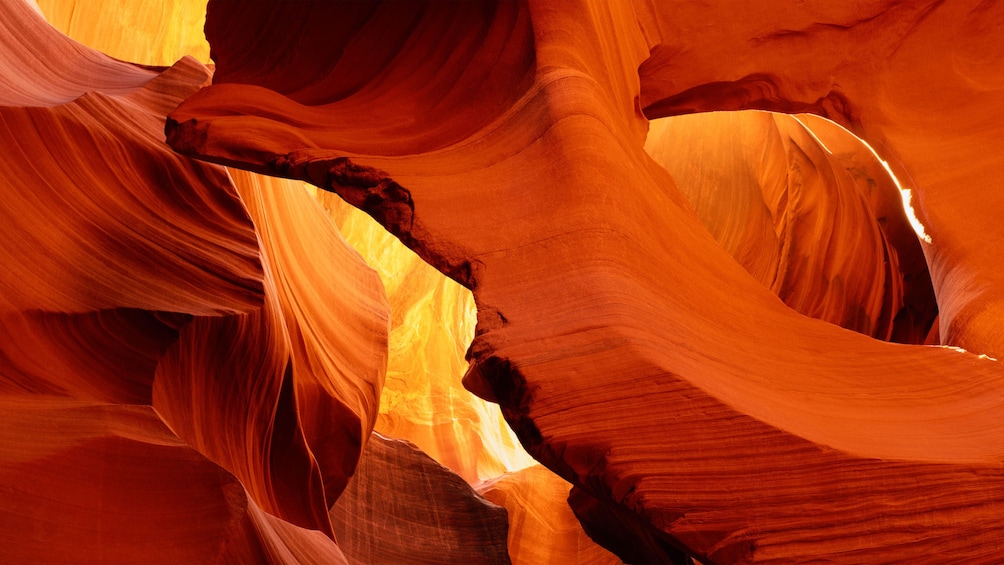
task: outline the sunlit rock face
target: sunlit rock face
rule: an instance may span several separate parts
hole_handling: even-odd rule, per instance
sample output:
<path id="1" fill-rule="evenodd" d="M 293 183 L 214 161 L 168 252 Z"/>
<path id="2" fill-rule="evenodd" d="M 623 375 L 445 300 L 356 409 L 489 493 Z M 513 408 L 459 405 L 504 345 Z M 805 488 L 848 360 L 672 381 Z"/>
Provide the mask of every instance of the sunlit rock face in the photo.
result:
<path id="1" fill-rule="evenodd" d="M 519 444 L 513 432 L 505 423 L 497 406 L 473 395 L 462 387 L 459 376 L 467 370 L 465 354 L 474 336 L 476 313 L 470 291 L 444 276 L 403 245 L 367 215 L 352 207 L 330 192 L 318 191 L 315 195 L 339 225 L 343 235 L 380 274 L 391 306 L 388 367 L 376 429 L 388 437 L 403 438 L 415 443 L 423 451 L 473 484 L 524 468 L 535 463 Z"/>
<path id="2" fill-rule="evenodd" d="M 51 25 L 77 41 L 120 60 L 146 65 L 164 66 L 172 64 L 184 55 L 192 56 L 202 62 L 209 62 L 209 47 L 202 32 L 205 20 L 206 0 L 174 0 L 167 2 L 155 0 L 114 1 L 86 0 L 30 0 L 35 3 Z"/>
<path id="3" fill-rule="evenodd" d="M 500 403 L 508 420 L 534 457 L 582 490 L 571 502 L 594 536 L 627 555 L 609 532 L 628 532 L 662 559 L 676 560 L 685 552 L 716 563 L 834 559 L 930 561 L 936 554 L 988 561 L 1001 558 L 1000 471 L 1004 432 L 996 417 L 1003 374 L 996 360 L 954 350 L 889 344 L 795 313 L 732 258 L 702 225 L 670 174 L 644 152 L 649 117 L 703 110 L 755 108 L 821 113 L 871 140 L 920 198 L 918 215 L 932 241 L 925 249 L 941 305 L 942 338 L 993 354 L 996 326 L 977 322 L 992 319 L 993 270 L 965 259 L 970 249 L 987 249 L 984 236 L 958 244 L 963 207 L 935 213 L 936 194 L 967 180 L 966 192 L 999 161 L 990 151 L 972 166 L 956 153 L 954 165 L 914 170 L 907 153 L 951 137 L 967 148 L 973 140 L 946 127 L 952 116 L 998 115 L 998 87 L 976 63 L 934 96 L 915 95 L 930 77 L 920 53 L 964 35 L 971 44 L 990 41 L 992 29 L 974 24 L 988 5 L 867 3 L 837 8 L 809 2 L 773 19 L 768 11 L 732 14 L 732 4 L 524 3 L 401 9 L 346 7 L 344 29 L 306 23 L 332 21 L 329 7 L 238 9 L 231 3 L 210 3 L 206 31 L 219 67 L 213 85 L 190 98 L 169 117 L 168 140 L 181 152 L 262 172 L 305 179 L 366 210 L 432 264 L 474 290 L 479 315 L 466 386 Z M 826 240 L 840 257 L 817 255 L 824 267 L 851 269 L 855 238 L 871 240 L 864 279 L 893 271 L 890 247 L 875 231 L 880 216 L 858 196 L 862 235 L 847 217 L 834 224 L 849 232 Z M 888 338 L 900 312 L 898 293 L 863 282 L 847 286 L 866 330 Z M 833 189 L 825 173 L 808 186 L 826 211 Z M 982 190 L 972 213 L 988 222 L 997 192 Z M 959 291 L 962 273 L 979 289 L 946 301 L 942 295 Z M 834 176 L 848 165 L 816 152 Z M 705 34 L 698 31 L 708 22 L 740 21 Z M 964 309 L 984 303 L 992 309 L 966 319 Z M 913 342 L 925 331 L 921 320 L 905 332 Z M 311 49 L 323 38 L 340 49 Z M 722 56 L 728 44 L 739 56 Z M 369 32 L 381 29 L 379 46 Z"/>
<path id="4" fill-rule="evenodd" d="M 913 189 L 913 206 L 932 241 L 925 249 L 939 302 L 941 335 L 943 342 L 1000 358 L 1004 337 L 1000 324 L 1004 270 L 997 267 L 1003 224 L 998 220 L 999 196 L 994 179 L 1000 175 L 1000 129 L 1004 119 L 1004 43 L 1000 42 L 1004 4 L 974 0 L 955 2 L 884 0 L 840 3 L 811 2 L 765 16 L 757 5 L 732 6 L 730 2 L 676 3 L 672 9 L 647 11 L 639 20 L 652 52 L 639 70 L 641 81 L 640 104 L 650 118 L 686 112 L 758 108 L 792 112 L 813 111 L 849 128 L 877 149 L 907 189 Z M 696 21 L 728 21 L 728 25 L 703 27 L 699 34 L 689 30 Z"/>
<path id="5" fill-rule="evenodd" d="M 1 244 L 0 435 L 0 561 L 328 562 L 644 563 L 655 562 L 996 562 L 1004 559 L 1002 397 L 998 196 L 1004 106 L 1000 7 L 990 2 L 802 2 L 779 11 L 731 2 L 526 1 L 518 2 L 31 2 L 0 2 L 0 177 L 6 190 L 0 209 L 9 234 Z M 408 254 L 330 193 L 312 198 L 299 181 L 308 181 L 365 211 L 429 264 Z M 204 67 L 209 45 L 200 41 L 203 11 L 217 74 Z M 463 386 L 500 405 L 511 430 L 499 427 L 497 408 L 461 390 Z M 75 44 L 43 23 L 41 13 L 65 33 L 120 60 Z M 530 466 L 513 433 L 544 466 Z M 698 114 L 752 109 L 789 113 Z M 959 345 L 971 351 L 893 343 Z"/>
<path id="6" fill-rule="evenodd" d="M 568 483 L 539 464 L 516 472 L 506 474 L 480 484 L 477 489 L 485 498 L 505 508 L 509 515 L 509 553 L 515 565 L 525 565 L 571 561 L 584 565 L 610 565 L 622 563 L 620 559 L 592 542 L 583 530 L 566 503 L 570 487 Z"/>
<path id="7" fill-rule="evenodd" d="M 288 367 L 293 377 L 291 393 L 307 444 L 321 471 L 326 500 L 334 502 L 354 470 L 362 448 L 373 427 L 387 364 L 387 305 L 378 277 L 345 242 L 328 215 L 309 195 L 284 181 L 236 170 L 231 173 L 236 186 L 254 222 L 273 282 L 289 342 Z M 361 285 L 366 291 L 357 293 L 351 287 L 339 288 L 335 281 L 341 279 Z M 300 260 L 316 252 L 317 260 Z"/>

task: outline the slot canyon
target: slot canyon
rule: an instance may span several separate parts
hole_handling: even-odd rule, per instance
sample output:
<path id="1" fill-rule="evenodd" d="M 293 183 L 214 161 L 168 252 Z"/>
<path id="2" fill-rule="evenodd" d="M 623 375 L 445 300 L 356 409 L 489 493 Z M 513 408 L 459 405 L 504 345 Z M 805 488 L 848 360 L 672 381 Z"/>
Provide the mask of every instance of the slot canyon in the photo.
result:
<path id="1" fill-rule="evenodd" d="M 0 563 L 584 564 L 1004 563 L 1004 269 L 1004 4 L 995 0 L 261 0 L 0 0 L 0 381 Z"/>

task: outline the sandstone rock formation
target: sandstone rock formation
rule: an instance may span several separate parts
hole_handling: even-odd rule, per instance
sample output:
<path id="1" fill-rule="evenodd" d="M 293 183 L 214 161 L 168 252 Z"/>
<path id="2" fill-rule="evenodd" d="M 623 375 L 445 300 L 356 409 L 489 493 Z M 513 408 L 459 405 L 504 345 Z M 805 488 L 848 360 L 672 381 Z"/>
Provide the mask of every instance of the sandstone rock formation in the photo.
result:
<path id="1" fill-rule="evenodd" d="M 0 438 L 0 480 L 6 499 L 0 514 L 3 562 L 173 562 L 346 562 L 333 540 L 326 501 L 342 491 L 372 426 L 386 362 L 387 305 L 377 276 L 349 249 L 326 213 L 303 192 L 261 194 L 245 175 L 239 192 L 224 169 L 181 158 L 162 142 L 165 114 L 209 81 L 209 71 L 189 57 L 158 73 L 111 59 L 60 36 L 26 3 L 0 3 L 4 63 L 0 68 L 0 173 L 5 191 L 0 210 L 7 233 L 2 243 L 0 377 L 5 420 Z M 290 263 L 289 248 L 304 236 L 328 243 L 309 271 Z M 332 306 L 340 310 L 337 326 L 317 321 Z"/>
<path id="2" fill-rule="evenodd" d="M 795 116 L 748 111 L 695 114 L 652 120 L 645 146 L 647 152 L 667 170 L 708 231 L 751 274 L 796 311 L 883 340 L 923 343 L 938 311 L 921 246 L 905 213 L 896 181 L 862 142 L 835 124 L 811 115 Z"/>
<path id="3" fill-rule="evenodd" d="M 1004 108 L 1004 43 L 1000 42 L 1004 7 L 996 2 L 973 0 L 955 3 L 885 1 L 840 3 L 810 2 L 766 16 L 753 4 L 737 7 L 728 2 L 683 3 L 670 10 L 648 10 L 638 19 L 652 52 L 640 68 L 641 84 L 639 103 L 649 118 L 696 111 L 759 108 L 790 112 L 813 111 L 849 128 L 876 148 L 908 189 L 913 189 L 913 206 L 933 243 L 925 249 L 939 300 L 941 332 L 944 341 L 978 353 L 999 356 L 1004 335 L 999 328 L 1002 280 L 994 249 L 1002 234 L 997 214 L 999 200 L 991 180 L 1002 167 L 997 151 Z M 729 26 L 708 26 L 694 34 L 693 23 L 727 21 Z"/>
<path id="4" fill-rule="evenodd" d="M 147 65 L 162 66 L 170 65 L 187 54 L 203 62 L 209 62 L 209 47 L 202 32 L 204 24 L 207 0 L 174 0 L 167 2 L 152 0 L 114 1 L 76 0 L 33 0 L 51 25 L 77 41 L 120 60 Z"/>
<path id="5" fill-rule="evenodd" d="M 998 562 L 1004 557 L 1002 367 L 999 171 L 1004 117 L 1004 10 L 989 0 L 957 0 L 758 3 L 591 0 L 312 2 L 1 0 L 0 10 L 0 178 L 3 184 L 0 292 L 0 561 L 19 562 L 577 562 L 583 563 Z M 467 293 L 360 221 L 333 194 L 310 196 L 300 180 L 329 191 L 369 214 L 431 266 L 474 292 L 476 327 Z M 500 407 L 512 431 L 500 429 L 496 408 L 461 391 L 462 385 Z M 373 429 L 412 440 L 444 467 L 403 441 L 370 434 Z M 512 434 L 545 466 L 529 467 Z M 49 27 L 42 15 L 67 34 L 116 58 L 82 46 Z"/>
<path id="6" fill-rule="evenodd" d="M 389 439 L 375 433 L 368 442 L 357 473 L 344 493 L 331 508 L 332 523 L 341 546 L 352 562 L 376 565 L 406 563 L 440 565 L 511 564 L 506 543 L 508 527 L 506 511 L 482 498 L 458 476 L 436 462 L 406 441 Z"/>
<path id="7" fill-rule="evenodd" d="M 571 485 L 542 466 L 536 465 L 513 473 L 508 473 L 477 485 L 477 490 L 487 499 L 505 508 L 509 515 L 509 553 L 514 565 L 527 565 L 542 563 L 574 562 L 583 565 L 611 565 L 620 564 L 621 560 L 597 545 L 587 536 L 566 503 Z"/>
<path id="8" fill-rule="evenodd" d="M 410 440 L 427 454 L 472 484 L 532 465 L 534 461 L 522 448 L 496 406 L 473 395 L 463 388 L 459 378 L 467 369 L 465 353 L 473 337 L 477 314 L 470 291 L 444 276 L 403 245 L 365 214 L 350 206 L 330 192 L 317 191 L 315 195 L 339 225 L 343 235 L 381 275 L 391 308 L 388 369 L 375 429 L 385 436 Z"/>
<path id="9" fill-rule="evenodd" d="M 498 402 L 532 455 L 602 503 L 607 513 L 668 557 L 683 551 L 714 562 L 928 559 L 935 554 L 986 561 L 1001 557 L 1000 469 L 1004 432 L 994 415 L 1004 374 L 996 360 L 953 350 L 890 345 L 795 314 L 734 262 L 702 227 L 669 175 L 643 152 L 648 118 L 688 111 L 749 108 L 819 112 L 848 126 L 888 154 L 920 198 L 935 291 L 955 296 L 941 305 L 942 336 L 947 342 L 995 354 L 994 262 L 990 256 L 995 191 L 974 189 L 998 161 L 992 152 L 962 167 L 931 149 L 969 116 L 997 114 L 1000 96 L 985 63 L 997 64 L 993 51 L 937 49 L 944 86 L 937 97 L 915 95 L 928 80 L 920 55 L 964 35 L 969 45 L 985 45 L 993 36 L 988 4 L 875 3 L 844 9 L 811 2 L 776 18 L 731 13 L 734 4 L 690 5 L 611 2 L 434 4 L 420 8 L 344 6 L 339 14 L 345 29 L 302 23 L 332 21 L 334 8 L 313 5 L 244 11 L 224 2 L 210 4 L 206 30 L 218 64 L 214 85 L 189 98 L 168 120 L 168 139 L 179 152 L 311 182 L 366 210 L 425 259 L 473 290 L 480 313 L 467 386 Z M 973 195 L 934 213 L 936 195 L 962 182 Z M 979 238 L 952 237 L 973 203 Z M 272 41 L 256 41 L 268 28 L 299 31 Z M 694 25 L 738 20 L 702 35 Z M 990 144 L 995 128 L 967 128 Z M 322 36 L 339 48 L 320 53 L 313 48 Z M 878 61 L 869 69 L 853 64 L 865 57 Z M 957 146 L 971 148 L 972 134 L 964 134 Z M 694 41 L 683 52 L 672 41 Z"/>

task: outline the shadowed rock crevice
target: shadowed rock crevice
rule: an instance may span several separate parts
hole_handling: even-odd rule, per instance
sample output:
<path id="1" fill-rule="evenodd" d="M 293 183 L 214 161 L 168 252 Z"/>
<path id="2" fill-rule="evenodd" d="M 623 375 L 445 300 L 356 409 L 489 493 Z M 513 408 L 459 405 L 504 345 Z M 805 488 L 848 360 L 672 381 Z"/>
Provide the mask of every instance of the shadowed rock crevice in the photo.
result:
<path id="1" fill-rule="evenodd" d="M 355 475 L 342 495 L 331 508 L 330 515 L 339 544 L 351 563 L 376 565 L 406 563 L 436 565 L 440 564 L 473 565 L 511 565 L 506 544 L 508 528 L 506 510 L 485 500 L 458 476 L 434 461 L 409 442 L 373 434 L 369 439 Z"/>

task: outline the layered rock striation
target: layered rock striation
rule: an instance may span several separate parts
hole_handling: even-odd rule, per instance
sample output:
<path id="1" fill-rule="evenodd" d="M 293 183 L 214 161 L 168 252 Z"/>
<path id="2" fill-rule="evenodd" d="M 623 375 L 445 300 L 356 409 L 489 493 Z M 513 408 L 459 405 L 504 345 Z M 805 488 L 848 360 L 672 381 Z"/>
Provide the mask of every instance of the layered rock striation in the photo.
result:
<path id="1" fill-rule="evenodd" d="M 937 554 L 983 562 L 1000 557 L 1000 462 L 1004 431 L 995 417 L 1004 373 L 994 359 L 949 349 L 889 344 L 797 314 L 735 262 L 706 230 L 668 172 L 644 152 L 648 118 L 690 111 L 753 108 L 818 113 L 847 125 L 887 155 L 921 200 L 919 216 L 932 242 L 925 248 L 941 310 L 942 339 L 982 353 L 995 354 L 994 295 L 991 216 L 997 194 L 978 179 L 999 164 L 992 151 L 971 160 L 931 153 L 934 141 L 957 139 L 960 148 L 993 136 L 994 127 L 951 130 L 977 114 L 994 116 L 1001 96 L 983 66 L 997 59 L 944 48 L 938 72 L 955 72 L 934 97 L 916 95 L 928 77 L 919 55 L 962 36 L 973 46 L 990 42 L 993 28 L 980 24 L 989 4 L 868 4 L 857 11 L 810 3 L 772 20 L 761 10 L 736 24 L 698 33 L 700 22 L 733 21 L 731 2 L 700 5 L 597 2 L 557 6 L 544 2 L 431 4 L 421 8 L 345 6 L 344 29 L 307 23 L 334 21 L 326 6 L 245 10 L 211 2 L 206 30 L 219 68 L 213 85 L 190 98 L 168 119 L 168 140 L 180 152 L 261 172 L 307 180 L 362 208 L 439 269 L 472 289 L 479 308 L 466 385 L 498 403 L 531 454 L 581 489 L 579 518 L 610 545 L 604 531 L 630 532 L 654 556 L 675 561 L 684 552 L 712 562 L 789 562 L 794 559 L 923 560 Z M 887 336 L 898 307 L 861 317 Z M 873 252 L 873 270 L 892 278 L 892 262 Z M 265 28 L 297 30 L 288 36 L 235 33 Z M 977 238 L 952 236 L 975 225 L 985 228 Z M 337 47 L 322 52 L 309 48 L 323 37 Z M 947 187 L 966 187 L 941 209 Z M 823 84 L 825 76 L 847 77 L 847 84 Z M 864 302 L 893 304 L 884 294 Z M 731 44 L 742 56 L 720 56 Z M 690 52 L 672 46 L 691 38 Z M 874 67 L 855 65 L 866 54 Z"/>
<path id="2" fill-rule="evenodd" d="M 327 214 L 304 191 L 264 195 L 251 176 L 240 172 L 239 191 L 225 169 L 179 156 L 165 144 L 162 132 L 166 114 L 209 81 L 210 71 L 189 57 L 168 68 L 152 70 L 114 60 L 59 35 L 27 4 L 6 1 L 0 5 L 4 62 L 0 67 L 0 175 L 5 191 L 0 210 L 7 232 L 0 249 L 5 268 L 0 276 L 0 393 L 5 422 L 0 433 L 0 480 L 5 502 L 0 512 L 0 557 L 9 562 L 346 562 L 333 537 L 327 502 L 343 490 L 372 427 L 386 365 L 387 303 L 378 278 L 344 242 Z M 290 248 L 304 237 L 328 244 L 309 272 L 290 262 Z M 338 309 L 338 322 L 325 320 L 331 308 Z"/>
<path id="3" fill-rule="evenodd" d="M 85 562 L 582 563 L 998 562 L 1004 556 L 1002 368 L 999 190 L 1004 95 L 1001 8 L 989 0 L 808 2 L 767 9 L 760 4 L 577 0 L 340 2 L 0 2 L 0 219 L 7 230 L 0 244 L 0 492 L 0 561 Z M 409 255 L 348 212 L 338 197 L 367 213 L 422 258 Z M 202 13 L 216 72 L 203 65 Z M 500 430 L 496 409 L 460 389 L 462 385 L 500 408 L 511 430 Z M 60 29 L 118 59 L 72 41 L 45 23 L 43 13 Z M 543 466 L 531 466 L 512 434 Z M 299 181 L 330 192 L 314 198 Z M 437 279 L 422 259 L 454 281 Z"/>

